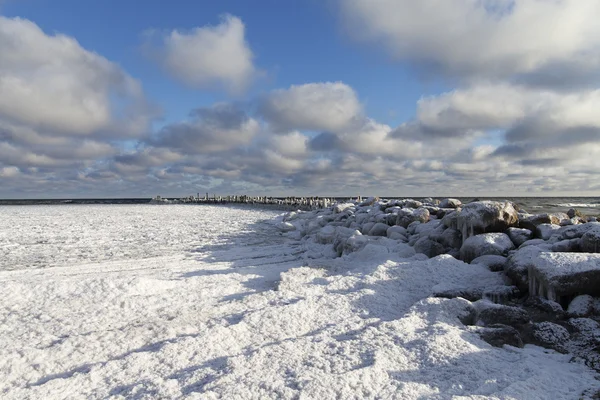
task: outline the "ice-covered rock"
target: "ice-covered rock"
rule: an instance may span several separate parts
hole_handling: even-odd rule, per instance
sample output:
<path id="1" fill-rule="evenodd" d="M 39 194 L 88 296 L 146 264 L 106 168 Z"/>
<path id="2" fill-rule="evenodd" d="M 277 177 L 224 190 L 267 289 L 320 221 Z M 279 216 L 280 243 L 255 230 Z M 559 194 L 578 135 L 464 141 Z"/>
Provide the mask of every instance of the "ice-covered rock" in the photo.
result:
<path id="1" fill-rule="evenodd" d="M 476 324 L 485 326 L 490 325 L 499 324 L 513 326 L 518 326 L 526 324 L 531 320 L 527 312 L 522 308 L 498 304 L 496 304 L 486 300 L 481 300 L 473 303 L 477 313 L 476 318 Z"/>
<path id="2" fill-rule="evenodd" d="M 553 234 L 557 233 L 556 231 L 562 228 L 560 227 L 562 226 L 555 224 L 541 224 L 536 227 L 536 236 L 544 240 L 548 240 L 551 238 Z"/>
<path id="3" fill-rule="evenodd" d="M 529 288 L 528 274 L 530 265 L 534 264 L 543 250 L 536 246 L 522 246 L 508 257 L 505 267 L 505 273 L 521 291 L 526 292 Z"/>
<path id="4" fill-rule="evenodd" d="M 285 222 L 283 221 L 279 223 L 276 226 L 280 231 L 285 232 L 289 232 L 294 231 L 297 229 L 296 226 L 289 222 Z"/>
<path id="5" fill-rule="evenodd" d="M 498 325 L 494 325 L 483 327 L 476 327 L 472 329 L 477 333 L 478 333 L 482 340 L 495 347 L 502 347 L 505 345 L 509 345 L 515 347 L 522 348 L 524 345 L 519 333 L 515 328 L 505 325 L 496 324 Z"/>
<path id="6" fill-rule="evenodd" d="M 507 262 L 507 257 L 502 256 L 498 255 L 483 255 L 472 260 L 470 264 L 480 264 L 484 265 L 490 269 L 490 270 L 495 272 L 499 271 L 503 271 L 505 266 Z"/>
<path id="7" fill-rule="evenodd" d="M 600 295 L 600 254 L 576 253 L 556 253 L 542 252 L 536 257 L 530 259 L 528 263 L 529 289 L 530 294 L 535 294 L 560 303 L 562 299 L 582 294 L 588 294 L 594 296 Z"/>
<path id="8" fill-rule="evenodd" d="M 525 242 L 533 238 L 533 232 L 530 230 L 522 228 L 511 227 L 505 232 L 517 247 L 521 246 Z"/>
<path id="9" fill-rule="evenodd" d="M 470 262 L 478 257 L 485 255 L 507 255 L 510 250 L 514 249 L 514 245 L 508 236 L 503 233 L 486 233 L 481 235 L 472 236 L 465 240 L 460 250 L 461 259 L 466 262 Z"/>
<path id="10" fill-rule="evenodd" d="M 462 238 L 460 233 L 457 229 L 448 228 L 443 230 L 443 231 L 435 241 L 438 241 L 447 248 L 452 249 L 460 249 L 462 242 Z M 440 227 L 444 227 L 443 225 Z"/>
<path id="11" fill-rule="evenodd" d="M 582 235 L 581 240 L 581 249 L 583 252 L 594 253 L 600 253 L 600 226 L 594 226 Z"/>
<path id="12" fill-rule="evenodd" d="M 424 254 L 431 258 L 446 253 L 445 249 L 443 245 L 435 241 L 434 241 L 427 237 L 422 237 L 417 240 L 414 246 L 415 251 L 418 253 Z"/>
<path id="13" fill-rule="evenodd" d="M 553 244 L 552 245 L 551 250 L 554 252 L 576 252 L 580 251 L 580 247 L 581 239 L 576 238 L 574 239 L 568 239 L 562 240 Z"/>
<path id="14" fill-rule="evenodd" d="M 446 198 L 441 201 L 439 205 L 439 208 L 451 208 L 455 209 L 461 206 L 462 204 L 461 200 L 450 198 Z"/>
<path id="15" fill-rule="evenodd" d="M 380 199 L 377 197 L 369 197 L 361 202 L 361 203 L 358 205 L 362 207 L 371 206 Z"/>
<path id="16" fill-rule="evenodd" d="M 382 223 L 377 223 L 369 230 L 368 235 L 371 236 L 386 236 L 389 225 Z"/>
<path id="17" fill-rule="evenodd" d="M 533 329 L 533 335 L 541 344 L 553 347 L 557 345 L 562 345 L 570 339 L 570 335 L 567 329 L 557 324 L 550 322 L 542 322 L 534 324 Z"/>
<path id="18" fill-rule="evenodd" d="M 570 316 L 575 317 L 582 317 L 589 316 L 594 310 L 594 298 L 589 295 L 579 295 L 572 300 L 568 307 L 567 312 Z"/>
<path id="19" fill-rule="evenodd" d="M 396 226 L 391 226 L 387 229 L 386 233 L 388 237 L 395 233 L 400 234 L 404 236 L 408 235 L 407 234 L 406 228 L 403 227 L 398 225 L 394 225 Z"/>
<path id="20" fill-rule="evenodd" d="M 348 209 L 353 208 L 355 207 L 354 203 L 348 203 L 342 203 L 336 204 L 333 208 L 334 212 L 336 213 L 340 213 Z"/>
<path id="21" fill-rule="evenodd" d="M 484 201 L 470 203 L 464 205 L 458 215 L 456 223 L 458 229 L 462 235 L 463 242 L 470 237 L 483 233 L 498 232 L 503 232 L 510 227 L 518 224 L 518 214 L 512 203 L 508 202 Z"/>
<path id="22" fill-rule="evenodd" d="M 428 222 L 430 218 L 430 214 L 428 210 L 424 208 L 411 209 L 407 208 L 404 208 L 398 211 L 396 224 L 404 227 L 408 227 L 411 223 L 416 222 L 414 221 L 423 223 Z"/>
<path id="23" fill-rule="evenodd" d="M 343 254 L 348 254 L 359 251 L 365 247 L 369 243 L 369 238 L 357 232 L 353 235 L 347 238 L 344 244 L 343 250 Z"/>

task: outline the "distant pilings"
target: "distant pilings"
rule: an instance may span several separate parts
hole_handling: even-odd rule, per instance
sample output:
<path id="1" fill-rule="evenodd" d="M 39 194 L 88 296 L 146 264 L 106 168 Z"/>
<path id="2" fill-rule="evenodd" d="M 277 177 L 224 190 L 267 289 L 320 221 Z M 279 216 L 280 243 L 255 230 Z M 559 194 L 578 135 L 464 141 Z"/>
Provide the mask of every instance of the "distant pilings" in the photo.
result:
<path id="1" fill-rule="evenodd" d="M 335 199 L 319 197 L 286 197 L 282 198 L 266 196 L 256 196 L 240 195 L 218 196 L 214 195 L 211 197 L 207 194 L 201 198 L 199 195 L 173 199 L 166 198 L 159 196 L 154 197 L 150 202 L 152 204 L 220 204 L 224 205 L 229 204 L 236 204 L 273 206 L 277 208 L 286 209 L 294 209 L 309 210 L 327 208 L 336 203 Z"/>

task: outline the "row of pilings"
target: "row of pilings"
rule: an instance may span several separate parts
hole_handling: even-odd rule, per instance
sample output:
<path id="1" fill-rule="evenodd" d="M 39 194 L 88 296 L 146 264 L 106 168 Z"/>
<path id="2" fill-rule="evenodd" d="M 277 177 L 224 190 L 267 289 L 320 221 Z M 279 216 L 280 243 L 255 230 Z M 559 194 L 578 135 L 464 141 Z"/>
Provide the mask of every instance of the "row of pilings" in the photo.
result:
<path id="1" fill-rule="evenodd" d="M 152 204 L 220 204 L 224 205 L 229 204 L 274 206 L 283 209 L 292 209 L 309 210 L 327 208 L 336 203 L 337 199 L 322 197 L 282 197 L 284 198 L 265 196 L 259 196 L 237 195 L 221 196 L 213 195 L 212 197 L 207 194 L 204 196 L 191 196 L 180 198 L 170 199 L 159 196 L 154 197 L 151 201 Z"/>

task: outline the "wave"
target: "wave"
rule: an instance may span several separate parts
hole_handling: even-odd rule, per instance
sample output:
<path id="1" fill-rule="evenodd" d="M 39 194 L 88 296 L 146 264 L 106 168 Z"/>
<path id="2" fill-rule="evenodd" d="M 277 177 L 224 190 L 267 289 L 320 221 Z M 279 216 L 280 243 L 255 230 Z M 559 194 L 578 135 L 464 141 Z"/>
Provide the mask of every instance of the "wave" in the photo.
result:
<path id="1" fill-rule="evenodd" d="M 600 207 L 600 204 L 596 203 L 561 203 L 557 204 L 553 204 L 552 206 L 559 207 L 570 207 L 589 208 L 596 208 Z"/>

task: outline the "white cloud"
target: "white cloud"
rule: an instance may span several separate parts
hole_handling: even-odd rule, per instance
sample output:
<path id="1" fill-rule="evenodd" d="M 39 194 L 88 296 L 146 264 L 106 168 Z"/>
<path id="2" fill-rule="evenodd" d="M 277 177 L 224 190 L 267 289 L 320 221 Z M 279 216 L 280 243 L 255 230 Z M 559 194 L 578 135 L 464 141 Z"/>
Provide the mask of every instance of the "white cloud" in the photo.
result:
<path id="1" fill-rule="evenodd" d="M 147 127 L 150 115 L 140 84 L 116 65 L 99 55 L 82 48 L 75 39 L 61 34 L 47 35 L 33 22 L 17 18 L 12 19 L 0 16 L 0 120 L 59 135 L 85 136 L 100 133 L 118 135 L 137 135 Z"/>
<path id="2" fill-rule="evenodd" d="M 312 83 L 292 86 L 288 89 L 283 89 L 272 91 L 262 100 L 259 111 L 262 115 L 272 126 L 275 131 L 284 132 L 295 130 L 308 130 L 338 132 L 349 128 L 354 124 L 361 121 L 363 110 L 355 92 L 351 87 L 341 82 L 328 82 L 324 83 Z"/>
<path id="3" fill-rule="evenodd" d="M 241 19 L 230 15 L 225 15 L 219 25 L 199 27 L 195 28 L 188 32 L 174 30 L 162 38 L 162 45 L 158 52 L 160 61 L 163 65 L 174 77 L 191 86 L 199 88 L 210 87 L 216 84 L 221 85 L 231 93 L 238 94 L 244 91 L 259 73 L 253 63 L 253 53 L 245 38 L 245 26 Z"/>
<path id="4" fill-rule="evenodd" d="M 517 74 L 526 74 L 554 68 L 564 69 L 566 63 L 580 71 L 597 74 L 594 70 L 599 66 L 600 26 L 597 22 L 597 17 L 600 13 L 600 2 L 595 0 L 422 0 L 339 0 L 342 18 L 350 33 L 357 39 L 382 44 L 391 55 L 400 59 L 423 64 L 448 73 L 473 77 L 505 77 Z"/>

